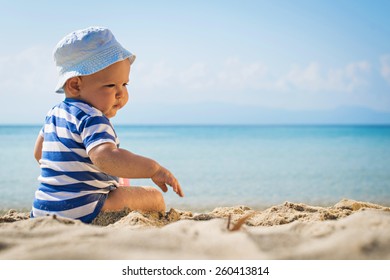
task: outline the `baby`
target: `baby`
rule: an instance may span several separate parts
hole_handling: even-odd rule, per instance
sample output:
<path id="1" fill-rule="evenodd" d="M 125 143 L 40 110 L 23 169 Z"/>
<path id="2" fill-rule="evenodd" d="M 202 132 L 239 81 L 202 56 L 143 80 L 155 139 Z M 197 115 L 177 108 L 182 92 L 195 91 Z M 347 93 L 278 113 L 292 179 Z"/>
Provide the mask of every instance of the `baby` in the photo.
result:
<path id="1" fill-rule="evenodd" d="M 150 178 L 163 192 L 167 192 L 167 185 L 171 186 L 178 195 L 183 197 L 183 192 L 177 180 L 172 173 L 153 160 L 130 152 L 119 147 L 119 141 L 110 120 L 128 101 L 128 85 L 131 65 L 136 57 L 118 43 L 109 29 L 98 27 L 91 27 L 73 32 L 62 39 L 55 48 L 54 56 L 59 74 L 59 81 L 56 88 L 56 93 L 65 93 L 65 100 L 51 109 L 46 116 L 45 123 L 37 138 L 33 154 L 41 167 L 40 184 L 35 196 L 31 213 L 32 217 L 44 216 L 51 214 L 80 220 L 88 224 L 102 211 L 118 211 L 126 208 L 143 211 L 165 211 L 165 203 L 161 192 L 151 187 L 130 187 L 119 183 L 127 181 L 119 178 Z"/>

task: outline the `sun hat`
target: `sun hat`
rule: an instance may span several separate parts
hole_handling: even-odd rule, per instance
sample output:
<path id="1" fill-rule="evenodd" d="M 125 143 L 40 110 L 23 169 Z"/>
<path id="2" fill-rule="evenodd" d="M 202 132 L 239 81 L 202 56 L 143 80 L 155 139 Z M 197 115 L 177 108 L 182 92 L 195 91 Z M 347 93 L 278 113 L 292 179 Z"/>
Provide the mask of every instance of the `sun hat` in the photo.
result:
<path id="1" fill-rule="evenodd" d="M 63 87 L 67 80 L 72 77 L 89 75 L 97 72 L 115 63 L 123 60 L 129 58 L 131 65 L 134 61 L 136 56 L 121 46 L 109 29 L 102 27 L 88 27 L 88 28 L 72 32 L 59 41 L 54 50 L 54 58 L 59 75 L 59 79 L 55 91 L 58 93 L 64 93 Z"/>

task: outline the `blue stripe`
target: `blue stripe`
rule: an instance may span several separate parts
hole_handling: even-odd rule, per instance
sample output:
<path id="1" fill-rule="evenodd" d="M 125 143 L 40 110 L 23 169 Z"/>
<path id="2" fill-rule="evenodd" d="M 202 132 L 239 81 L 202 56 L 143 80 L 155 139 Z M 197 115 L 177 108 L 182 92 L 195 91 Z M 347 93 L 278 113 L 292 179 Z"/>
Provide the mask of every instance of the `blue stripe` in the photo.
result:
<path id="1" fill-rule="evenodd" d="M 85 205 L 91 203 L 100 199 L 103 194 L 97 193 L 93 193 L 95 194 L 88 194 L 84 196 L 66 200 L 58 201 L 50 201 L 35 199 L 33 204 L 34 208 L 42 210 L 51 211 L 63 211 L 68 210 Z"/>
<path id="2" fill-rule="evenodd" d="M 85 120 L 84 122 L 80 127 L 82 126 L 84 129 L 91 126 L 96 125 L 105 124 L 111 127 L 111 124 L 108 118 L 104 116 L 93 116 L 95 117 L 91 117 Z"/>
<path id="3" fill-rule="evenodd" d="M 113 141 L 115 144 L 115 137 L 110 134 L 106 132 L 103 132 L 99 133 L 95 133 L 91 135 L 86 137 L 83 142 L 85 143 L 83 144 L 87 147 L 96 141 L 103 139 L 109 139 Z"/>
<path id="4" fill-rule="evenodd" d="M 82 222 L 87 223 L 91 223 L 96 217 L 100 212 L 108 196 L 107 194 L 103 194 L 99 200 L 95 208 L 94 212 L 90 214 L 79 218 Z"/>
<path id="5" fill-rule="evenodd" d="M 85 148 L 83 144 L 84 143 L 80 143 L 72 139 L 59 137 L 60 142 L 66 146 L 67 147 L 73 149 L 85 149 Z"/>
<path id="6" fill-rule="evenodd" d="M 85 129 L 95 125 L 106 125 L 111 128 L 114 133 L 113 137 L 114 135 L 116 138 L 116 135 L 111 123 L 107 117 L 103 115 L 104 116 L 90 116 L 87 118 L 83 119 L 80 125 L 79 124 L 80 133 L 84 131 Z"/>
<path id="7" fill-rule="evenodd" d="M 65 128 L 72 132 L 72 133 L 79 134 L 78 130 L 75 124 L 72 123 L 63 118 L 59 117 L 55 115 L 51 115 L 46 121 L 47 124 L 53 124 L 57 127 L 60 127 Z"/>
<path id="8" fill-rule="evenodd" d="M 45 133 L 44 135 L 45 141 L 52 142 L 59 142 L 59 138 L 55 132 L 51 132 L 53 133 Z"/>
<path id="9" fill-rule="evenodd" d="M 80 121 L 82 120 L 82 119 L 86 114 L 83 110 L 78 107 L 77 108 L 77 103 L 82 103 L 87 105 L 90 106 L 89 104 L 80 100 L 74 99 L 70 99 L 66 98 L 58 107 L 64 110 L 74 117 Z"/>
<path id="10" fill-rule="evenodd" d="M 97 191 L 97 190 L 101 191 L 102 189 L 95 187 L 85 183 L 80 182 L 80 183 L 69 184 L 63 185 L 52 185 L 45 183 L 41 183 L 39 187 L 39 190 L 43 192 L 49 193 L 62 192 L 70 192 L 91 191 Z M 107 186 L 107 191 L 109 188 L 109 186 Z"/>
<path id="11" fill-rule="evenodd" d="M 85 149 L 84 144 L 76 141 L 72 139 L 68 138 L 58 137 L 58 135 L 54 132 L 50 133 L 45 133 L 45 141 L 52 142 L 60 142 L 70 149 L 74 148 L 79 149 Z"/>
<path id="12" fill-rule="evenodd" d="M 76 180 L 81 181 L 97 180 L 98 181 L 108 181 L 117 180 L 117 177 L 113 176 L 110 176 L 105 173 L 100 172 L 102 173 L 83 171 L 72 171 L 74 172 L 66 171 L 56 171 L 52 169 L 48 168 L 42 168 L 41 171 L 41 176 L 46 178 L 47 177 L 51 177 L 65 175 Z"/>
<path id="13" fill-rule="evenodd" d="M 77 154 L 73 152 L 66 152 L 48 151 L 42 151 L 42 159 L 46 159 L 50 161 L 59 162 L 72 162 L 74 161 L 87 163 L 92 164 L 92 161 L 88 158 L 90 157 L 82 157 Z"/>

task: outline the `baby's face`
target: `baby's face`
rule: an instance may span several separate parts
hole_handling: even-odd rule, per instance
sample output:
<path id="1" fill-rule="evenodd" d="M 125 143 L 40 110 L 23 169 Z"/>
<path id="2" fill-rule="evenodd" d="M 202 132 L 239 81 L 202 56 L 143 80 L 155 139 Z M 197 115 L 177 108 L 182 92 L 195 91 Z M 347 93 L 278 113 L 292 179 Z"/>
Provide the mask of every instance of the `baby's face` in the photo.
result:
<path id="1" fill-rule="evenodd" d="M 118 110 L 125 106 L 128 101 L 128 95 L 127 84 L 129 83 L 130 67 L 129 59 L 124 60 L 116 63 L 94 74 L 80 77 L 81 81 L 79 88 L 79 98 L 87 103 L 103 112 L 106 117 L 110 118 L 115 116 Z"/>

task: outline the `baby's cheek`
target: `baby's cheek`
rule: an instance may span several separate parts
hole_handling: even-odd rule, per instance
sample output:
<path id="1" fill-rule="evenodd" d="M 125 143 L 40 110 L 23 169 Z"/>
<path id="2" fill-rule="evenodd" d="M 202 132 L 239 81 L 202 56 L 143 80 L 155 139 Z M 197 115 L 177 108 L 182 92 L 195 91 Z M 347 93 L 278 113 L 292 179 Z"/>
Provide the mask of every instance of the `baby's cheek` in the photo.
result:
<path id="1" fill-rule="evenodd" d="M 123 99 L 124 103 L 124 106 L 129 100 L 129 95 L 127 91 L 126 90 L 126 94 L 125 92 Z"/>

